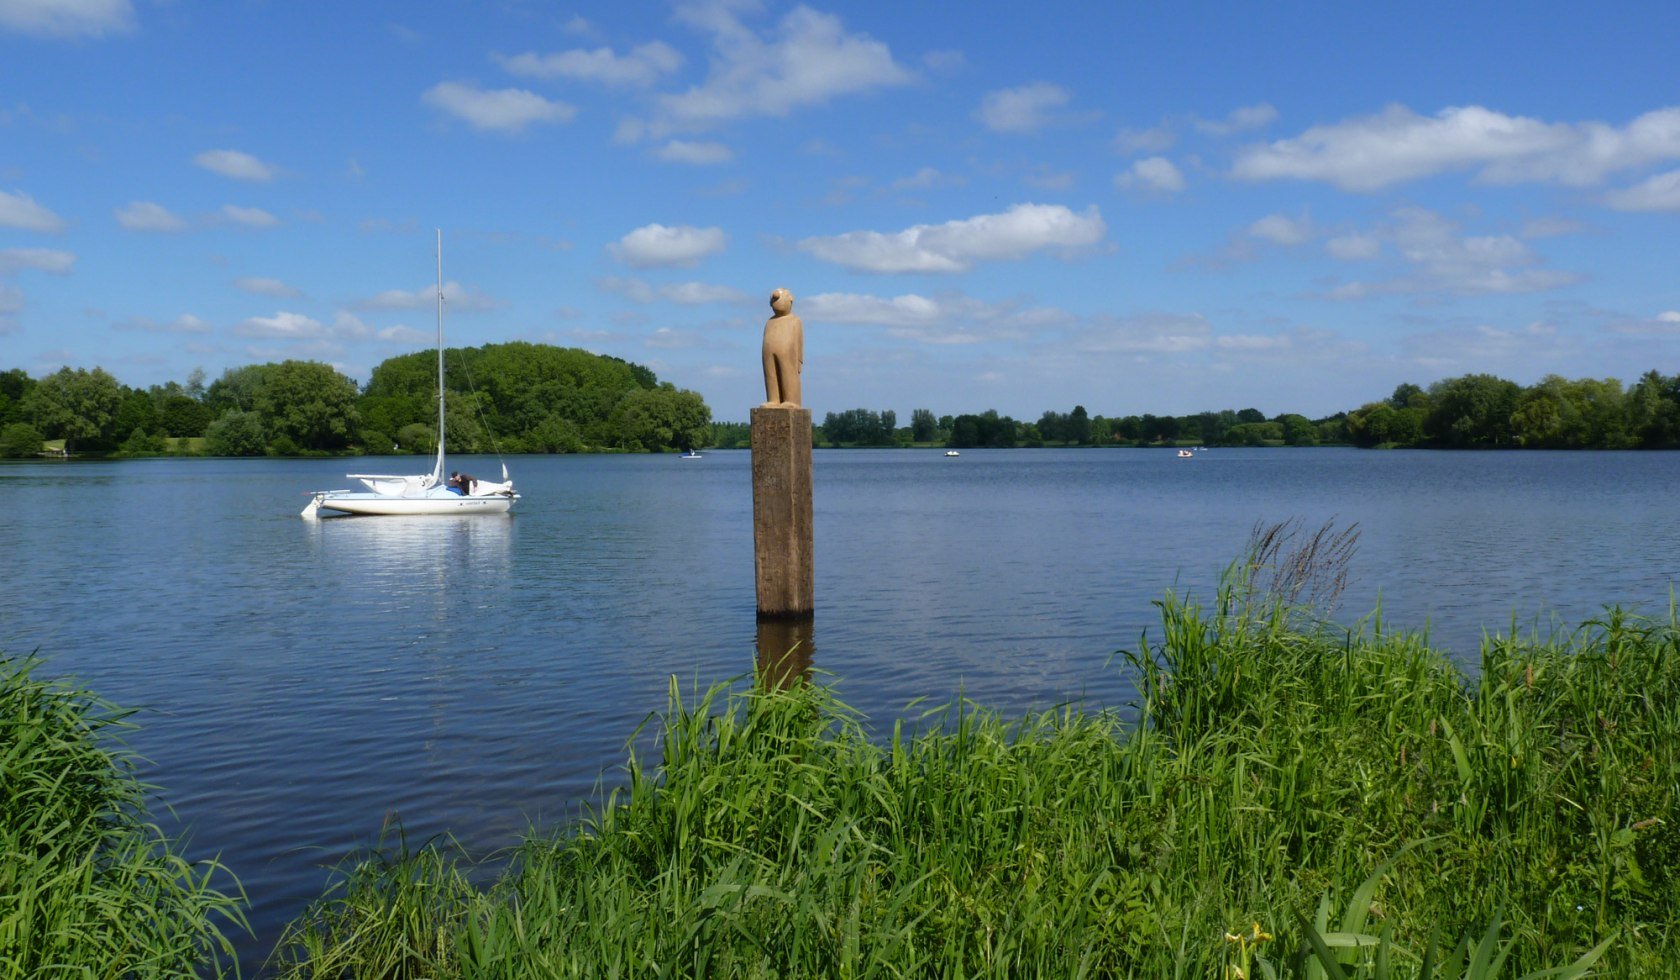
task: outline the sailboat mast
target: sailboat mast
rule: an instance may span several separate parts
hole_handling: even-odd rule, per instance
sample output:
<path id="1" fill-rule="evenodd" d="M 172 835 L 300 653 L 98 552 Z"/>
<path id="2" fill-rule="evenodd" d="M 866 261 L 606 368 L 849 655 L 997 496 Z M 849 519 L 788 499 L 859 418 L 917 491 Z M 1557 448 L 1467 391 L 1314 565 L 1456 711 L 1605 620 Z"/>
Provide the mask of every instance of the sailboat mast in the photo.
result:
<path id="1" fill-rule="evenodd" d="M 437 277 L 436 296 L 437 318 L 437 367 L 438 437 L 437 454 L 433 478 L 434 485 L 442 482 L 444 477 L 445 431 L 445 399 L 443 317 L 444 296 L 441 269 L 441 229 L 436 229 L 436 269 Z"/>

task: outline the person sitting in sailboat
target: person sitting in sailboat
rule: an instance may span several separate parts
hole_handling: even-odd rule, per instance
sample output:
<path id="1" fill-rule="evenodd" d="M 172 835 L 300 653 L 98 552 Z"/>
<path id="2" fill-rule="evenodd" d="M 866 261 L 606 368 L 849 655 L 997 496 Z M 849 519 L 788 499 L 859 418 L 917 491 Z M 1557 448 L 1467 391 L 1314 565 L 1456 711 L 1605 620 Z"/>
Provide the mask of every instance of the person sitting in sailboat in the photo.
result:
<path id="1" fill-rule="evenodd" d="M 448 488 L 461 495 L 466 496 L 471 494 L 476 479 L 467 474 L 456 471 L 451 473 L 450 477 L 447 483 Z"/>

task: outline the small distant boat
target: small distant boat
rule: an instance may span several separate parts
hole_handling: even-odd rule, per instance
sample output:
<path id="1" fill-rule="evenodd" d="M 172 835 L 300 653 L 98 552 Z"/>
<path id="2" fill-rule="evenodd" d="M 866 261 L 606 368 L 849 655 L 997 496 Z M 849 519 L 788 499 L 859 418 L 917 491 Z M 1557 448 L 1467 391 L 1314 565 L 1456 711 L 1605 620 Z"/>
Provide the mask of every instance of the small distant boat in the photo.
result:
<path id="1" fill-rule="evenodd" d="M 945 457 L 959 457 L 960 453 L 956 450 L 947 450 L 944 454 Z"/>
<path id="2" fill-rule="evenodd" d="M 691 449 L 689 451 L 679 456 L 680 459 L 700 459 L 704 457 L 696 450 Z"/>
<path id="3" fill-rule="evenodd" d="M 1194 451 L 1186 449 L 1179 449 L 1177 452 L 1177 458 L 1193 458 L 1195 454 Z"/>

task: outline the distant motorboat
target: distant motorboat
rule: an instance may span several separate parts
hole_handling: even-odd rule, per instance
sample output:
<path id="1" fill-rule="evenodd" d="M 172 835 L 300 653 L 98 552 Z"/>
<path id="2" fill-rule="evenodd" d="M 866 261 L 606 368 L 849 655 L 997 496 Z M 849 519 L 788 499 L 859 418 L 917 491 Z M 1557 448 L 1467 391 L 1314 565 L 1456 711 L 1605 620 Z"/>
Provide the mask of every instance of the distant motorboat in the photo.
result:
<path id="1" fill-rule="evenodd" d="M 1179 449 L 1177 452 L 1177 458 L 1193 458 L 1195 454 L 1194 451 L 1187 449 Z"/>
<path id="2" fill-rule="evenodd" d="M 947 450 L 944 454 L 945 457 L 959 457 L 960 453 L 956 450 Z"/>
<path id="3" fill-rule="evenodd" d="M 692 449 L 678 457 L 681 459 L 699 459 L 704 457 L 697 451 Z"/>

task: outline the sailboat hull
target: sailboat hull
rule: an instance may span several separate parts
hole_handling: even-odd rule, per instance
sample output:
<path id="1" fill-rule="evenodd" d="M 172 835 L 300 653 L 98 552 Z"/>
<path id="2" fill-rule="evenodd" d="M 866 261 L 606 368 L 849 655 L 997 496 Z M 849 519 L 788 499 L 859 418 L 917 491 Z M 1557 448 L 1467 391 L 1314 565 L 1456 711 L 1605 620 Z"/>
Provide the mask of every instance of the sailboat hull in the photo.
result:
<path id="1" fill-rule="evenodd" d="M 496 514 L 509 512 L 518 495 L 461 496 L 448 491 L 420 496 L 393 496 L 369 492 L 345 491 L 330 491 L 316 494 L 309 507 L 325 513 L 362 516 L 408 516 Z"/>

